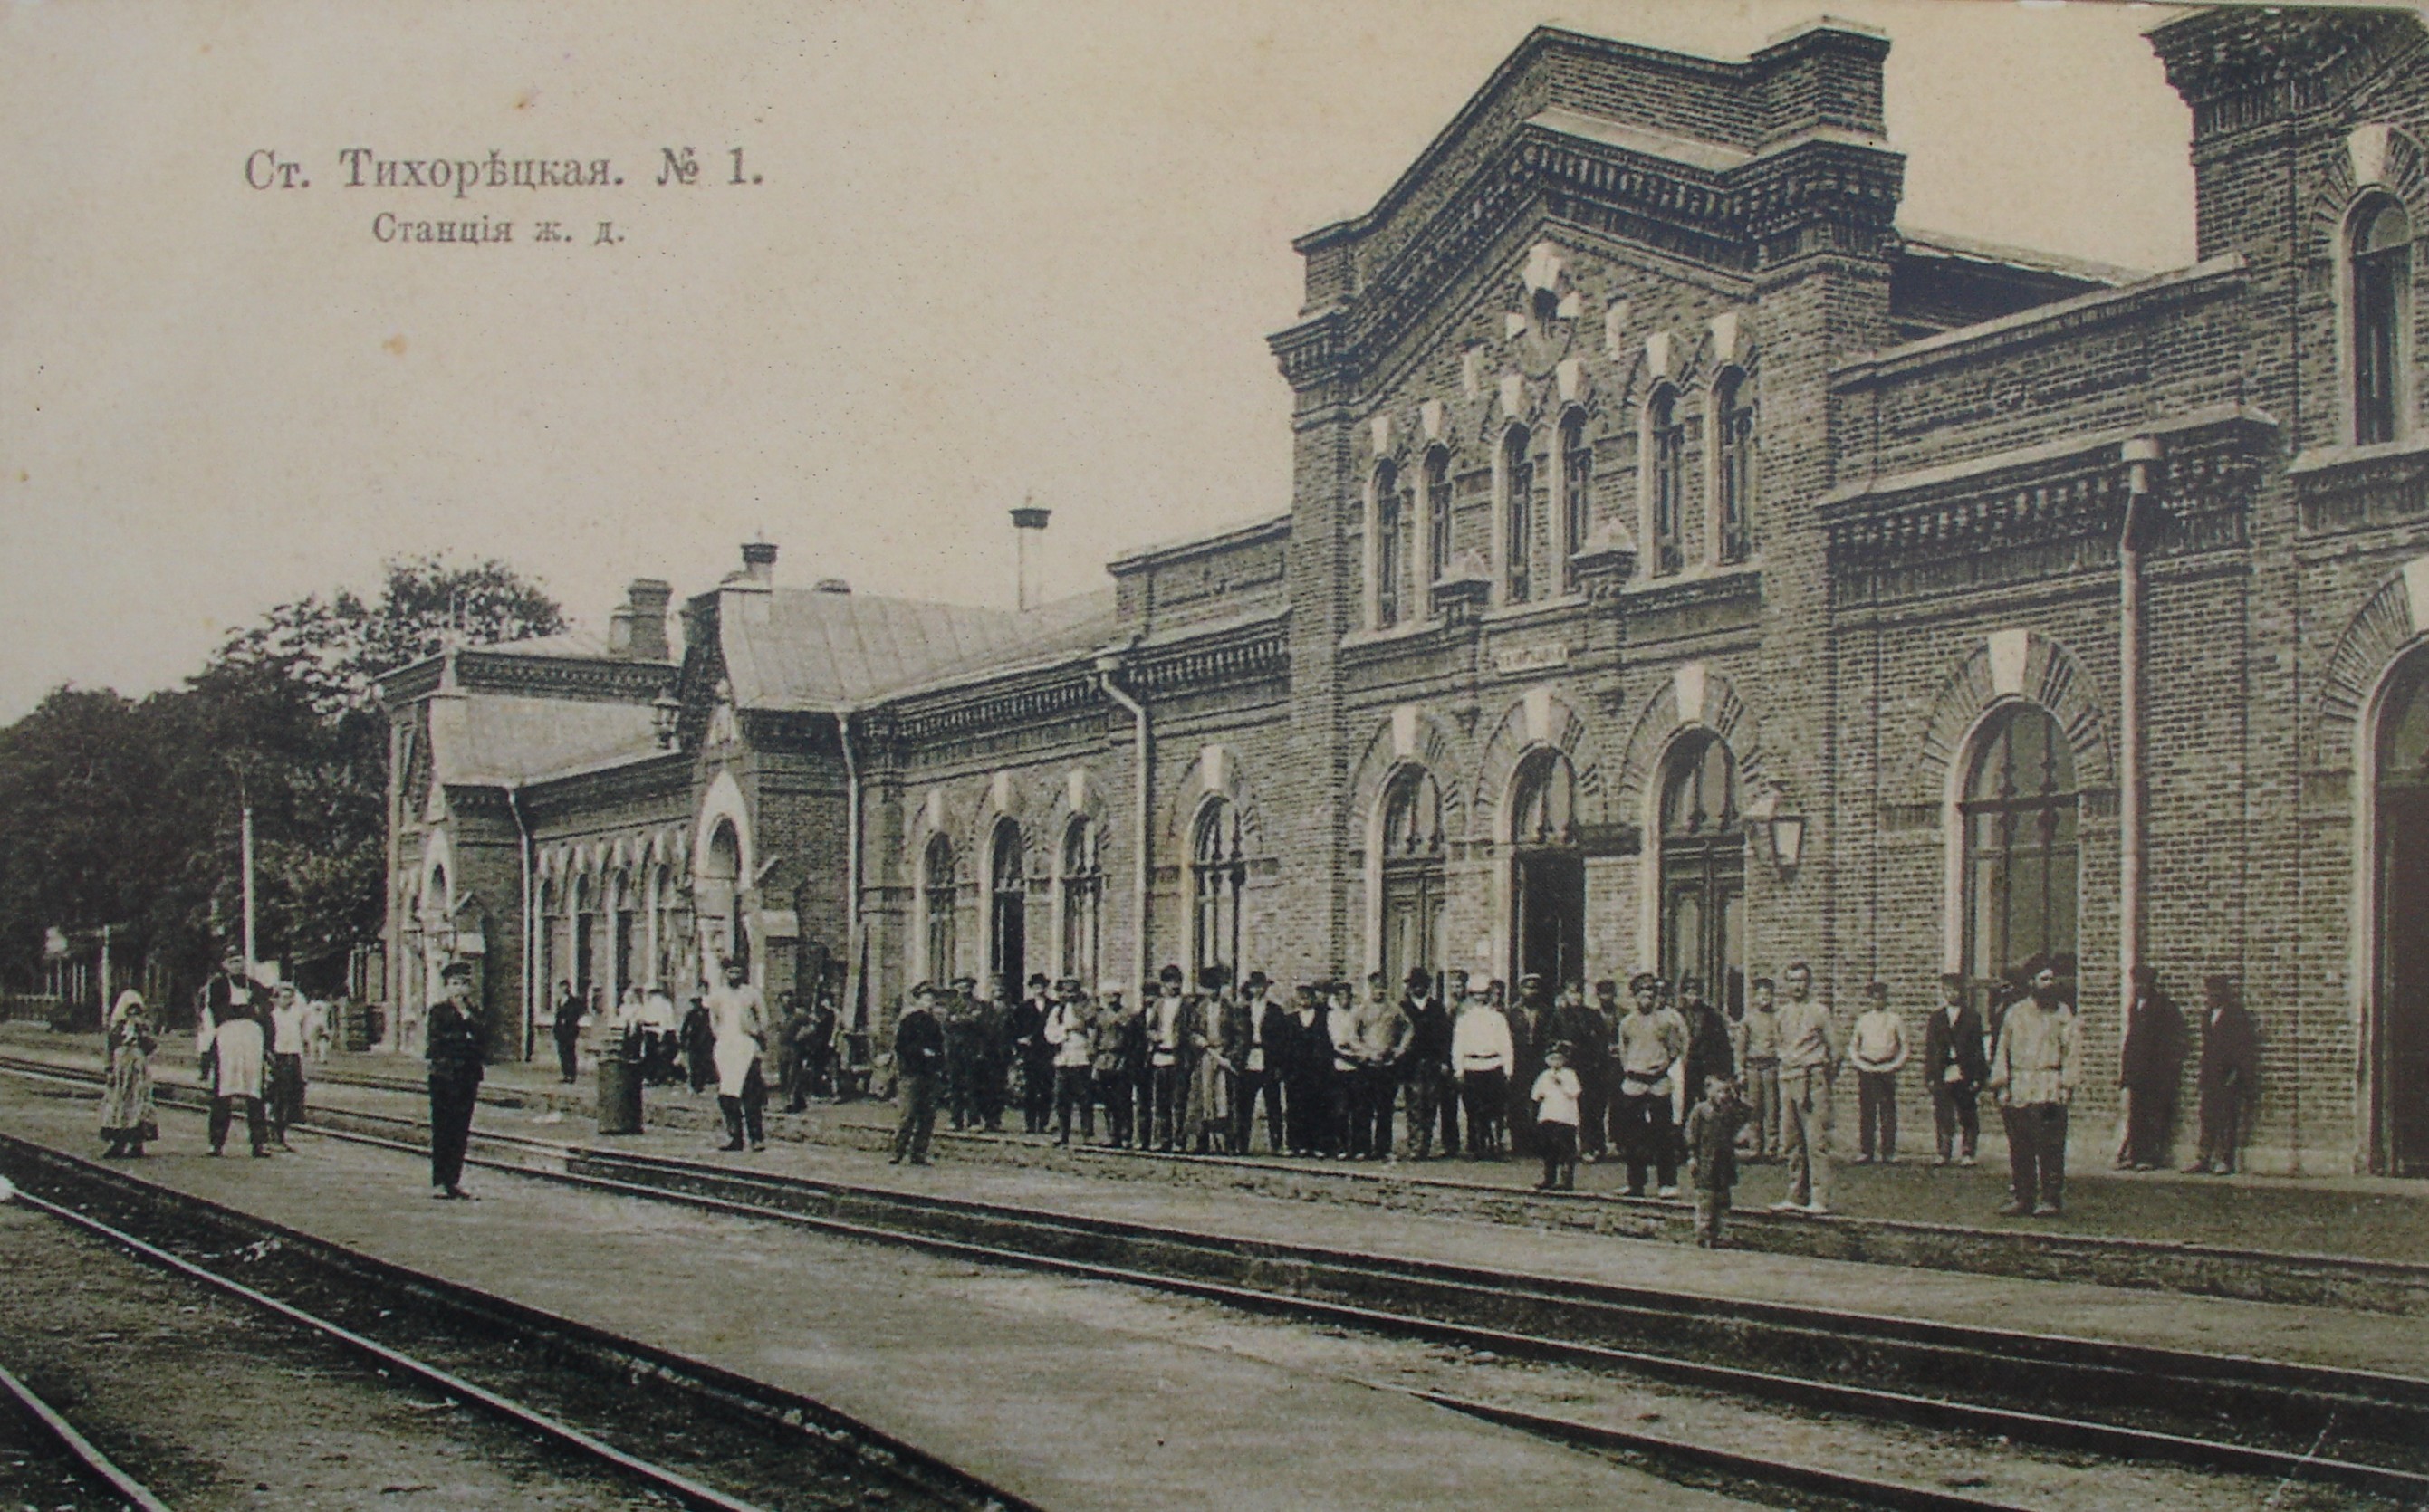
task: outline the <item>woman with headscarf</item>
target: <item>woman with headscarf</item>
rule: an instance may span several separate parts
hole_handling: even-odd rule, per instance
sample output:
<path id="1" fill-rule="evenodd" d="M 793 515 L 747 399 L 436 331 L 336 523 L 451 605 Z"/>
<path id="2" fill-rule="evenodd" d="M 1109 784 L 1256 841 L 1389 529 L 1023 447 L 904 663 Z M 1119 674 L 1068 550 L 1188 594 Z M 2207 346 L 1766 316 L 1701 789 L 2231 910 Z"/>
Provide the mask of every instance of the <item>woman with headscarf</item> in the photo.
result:
<path id="1" fill-rule="evenodd" d="M 159 1138 L 149 1059 L 157 1044 L 140 994 L 131 990 L 122 992 L 113 1007 L 106 1034 L 107 1067 L 101 1107 L 101 1133 L 107 1145 L 107 1157 L 143 1156 L 145 1143 Z"/>

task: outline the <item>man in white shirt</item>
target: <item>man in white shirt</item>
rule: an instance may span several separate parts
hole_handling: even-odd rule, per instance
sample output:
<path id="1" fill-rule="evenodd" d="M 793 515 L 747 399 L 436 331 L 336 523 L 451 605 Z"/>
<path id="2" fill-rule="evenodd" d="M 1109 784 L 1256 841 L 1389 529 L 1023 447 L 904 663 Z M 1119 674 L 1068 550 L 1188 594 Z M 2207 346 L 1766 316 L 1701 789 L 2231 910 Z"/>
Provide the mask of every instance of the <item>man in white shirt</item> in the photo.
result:
<path id="1" fill-rule="evenodd" d="M 1147 1007 L 1149 1075 L 1153 1126 L 1158 1148 L 1166 1154 L 1173 1151 L 1188 1083 L 1185 1047 L 1182 1039 L 1186 1025 L 1183 976 L 1178 964 L 1166 964 L 1158 976 L 1159 994 Z"/>
<path id="2" fill-rule="evenodd" d="M 1501 1159 L 1506 1148 L 1502 1120 L 1507 1104 L 1507 1080 L 1514 1056 L 1507 1019 L 1481 992 L 1465 991 L 1452 1027 L 1452 1055 L 1468 1120 L 1468 1151 L 1479 1159 Z"/>
<path id="3" fill-rule="evenodd" d="M 1872 1164 L 1876 1155 L 1882 1163 L 1895 1163 L 1897 1143 L 1896 1076 L 1909 1056 L 1899 1016 L 1889 1008 L 1887 984 L 1875 979 L 1864 987 L 1868 1006 L 1855 1020 L 1849 1043 L 1849 1057 L 1858 1074 L 1859 1126 L 1859 1164 Z"/>
<path id="4" fill-rule="evenodd" d="M 281 1149 L 292 1152 L 286 1134 L 290 1125 L 303 1122 L 305 1096 L 304 1057 L 306 1045 L 307 1008 L 292 985 L 281 984 L 275 991 L 272 1014 L 269 1081 L 269 1114 L 273 1142 Z"/>
<path id="5" fill-rule="evenodd" d="M 711 990 L 705 1001 L 712 1036 L 712 1057 L 718 1076 L 719 1103 L 728 1137 L 721 1149 L 728 1152 L 744 1150 L 746 1128 L 751 1151 L 765 1150 L 764 1113 L 766 1095 L 763 1062 L 767 1041 L 767 1013 L 760 989 L 748 981 L 746 965 L 737 958 L 725 961 L 722 984 Z"/>

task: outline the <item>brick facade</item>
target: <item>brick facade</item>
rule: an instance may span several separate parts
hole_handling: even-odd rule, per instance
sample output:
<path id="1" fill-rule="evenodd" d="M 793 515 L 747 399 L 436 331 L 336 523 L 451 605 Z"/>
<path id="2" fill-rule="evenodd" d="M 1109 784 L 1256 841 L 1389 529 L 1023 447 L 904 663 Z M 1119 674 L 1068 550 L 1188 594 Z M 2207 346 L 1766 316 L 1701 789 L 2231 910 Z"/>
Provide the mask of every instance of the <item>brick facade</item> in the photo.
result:
<path id="1" fill-rule="evenodd" d="M 1968 819 L 2000 729 L 2056 731 L 2016 792 L 2052 783 L 2073 860 L 2047 872 L 2091 1066 L 2077 1139 L 2107 1146 L 2125 967 L 2147 960 L 2189 1007 L 2209 972 L 2243 981 L 2265 1041 L 2255 1168 L 2325 1171 L 2403 1166 L 2387 1084 L 2410 1031 L 2373 923 L 2419 903 L 2376 896 L 2375 731 L 2388 674 L 2429 629 L 2429 460 L 2415 277 L 2396 315 L 2395 440 L 2355 445 L 2354 210 L 2393 202 L 2429 226 L 2423 30 L 2404 13 L 2225 9 L 2167 22 L 2152 41 L 2195 116 L 2200 262 L 2150 276 L 1899 230 L 1902 159 L 1882 139 L 1879 35 L 1818 22 L 1738 62 L 1687 58 L 1546 27 L 1515 52 L 1369 213 L 1304 236 L 1306 304 L 1272 345 L 1293 396 L 1294 497 L 1275 518 L 1117 560 L 1103 601 L 973 626 L 899 600 L 825 601 L 772 585 L 772 548 L 686 607 L 682 666 L 664 661 L 663 594 L 636 593 L 592 662 L 623 681 L 533 689 L 549 658 L 487 650 L 399 675 L 388 689 L 403 746 L 445 747 L 428 731 L 447 698 L 556 697 L 624 707 L 622 743 L 514 784 L 399 763 L 397 993 L 409 997 L 407 926 L 445 912 L 420 891 L 438 846 L 486 922 L 492 1002 L 520 1001 L 520 851 L 527 829 L 549 975 L 563 976 L 581 889 L 643 898 L 650 971 L 694 971 L 709 916 L 741 918 L 762 978 L 789 984 L 821 958 L 861 961 L 877 1032 L 915 980 L 986 972 L 1016 911 L 1027 968 L 1123 980 L 1228 948 L 1283 981 L 1376 969 L 1435 921 L 1425 962 L 1505 978 L 1561 938 L 1541 900 L 1576 884 L 1586 979 L 1649 967 L 1770 974 L 1800 958 L 1841 1001 L 1875 976 L 1919 1022 L 1945 968 L 1986 987 L 2042 917 L 2038 901 L 1991 910 L 1981 878 L 2045 875 L 1993 852 L 2041 820 Z M 1716 738 L 1733 795 L 1714 813 L 1670 796 L 1684 761 Z M 868 660 L 867 677 L 785 682 L 762 665 L 812 633 L 801 656 Z M 2138 727 L 2120 723 L 2129 672 L 2141 689 Z M 740 859 L 710 854 L 730 821 Z M 1721 411 L 1750 409 L 1749 445 Z"/>

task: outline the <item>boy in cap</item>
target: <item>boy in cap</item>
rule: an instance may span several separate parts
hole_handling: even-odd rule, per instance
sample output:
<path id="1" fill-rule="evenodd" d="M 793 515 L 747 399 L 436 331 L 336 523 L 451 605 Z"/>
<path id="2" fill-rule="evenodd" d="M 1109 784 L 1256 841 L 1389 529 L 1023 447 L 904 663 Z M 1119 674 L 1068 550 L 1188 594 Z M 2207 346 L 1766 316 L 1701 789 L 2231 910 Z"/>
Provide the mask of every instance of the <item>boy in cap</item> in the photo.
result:
<path id="1" fill-rule="evenodd" d="M 1708 1083 L 1705 1096 L 1688 1114 L 1685 1129 L 1690 1181 L 1694 1189 L 1696 1241 L 1699 1247 L 1715 1248 L 1726 1247 L 1725 1224 L 1736 1175 L 1736 1140 L 1745 1115 L 1734 1078 L 1717 1076 Z"/>
<path id="2" fill-rule="evenodd" d="M 1537 1142 L 1545 1174 L 1536 1190 L 1574 1190 L 1578 1157 L 1578 1131 L 1581 1086 L 1578 1074 L 1569 1067 L 1570 1047 L 1565 1042 L 1556 1042 L 1545 1051 L 1545 1068 L 1536 1077 L 1530 1092 Z"/>

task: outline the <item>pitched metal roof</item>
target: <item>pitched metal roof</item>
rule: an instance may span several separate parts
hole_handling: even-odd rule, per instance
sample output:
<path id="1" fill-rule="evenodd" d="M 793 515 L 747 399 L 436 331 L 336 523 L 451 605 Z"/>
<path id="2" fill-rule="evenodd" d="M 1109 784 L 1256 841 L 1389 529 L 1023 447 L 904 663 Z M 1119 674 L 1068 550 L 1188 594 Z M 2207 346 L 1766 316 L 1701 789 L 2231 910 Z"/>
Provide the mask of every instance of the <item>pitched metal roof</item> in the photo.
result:
<path id="1" fill-rule="evenodd" d="M 748 708 L 824 711 L 858 706 L 953 672 L 968 674 L 1026 664 L 1042 652 L 1094 636 L 1110 633 L 1113 594 L 1108 590 L 1020 612 L 861 594 L 729 583 L 720 595 L 720 632 L 735 705 Z"/>

